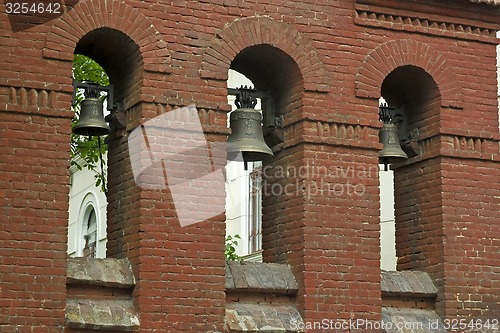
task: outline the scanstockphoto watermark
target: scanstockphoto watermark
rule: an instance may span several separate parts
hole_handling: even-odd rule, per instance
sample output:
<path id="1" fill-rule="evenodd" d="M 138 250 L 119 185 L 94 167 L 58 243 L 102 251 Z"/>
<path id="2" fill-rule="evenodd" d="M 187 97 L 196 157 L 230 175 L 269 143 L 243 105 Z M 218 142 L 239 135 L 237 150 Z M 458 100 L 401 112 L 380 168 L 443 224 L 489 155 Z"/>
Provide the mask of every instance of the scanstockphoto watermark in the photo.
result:
<path id="1" fill-rule="evenodd" d="M 314 196 L 333 197 L 340 197 L 344 196 L 353 197 L 362 197 L 366 192 L 366 187 L 364 179 L 378 177 L 378 166 L 349 165 L 341 166 L 332 166 L 316 165 L 314 160 L 310 159 L 305 161 L 304 165 L 297 167 L 292 165 L 284 166 L 272 166 L 268 165 L 263 167 L 261 172 L 262 182 L 262 189 L 264 197 L 273 196 L 304 196 L 309 199 Z"/>
<path id="2" fill-rule="evenodd" d="M 365 319 L 361 319 L 338 320 L 325 318 L 317 321 L 300 321 L 293 318 L 290 322 L 290 329 L 295 331 L 312 330 L 316 330 L 342 332 L 346 332 L 362 330 L 368 330 L 399 331 L 424 331 L 430 329 L 439 329 L 438 325 L 434 328 L 431 322 L 427 323 L 419 322 L 399 321 L 395 322 L 387 321 L 378 321 Z"/>
<path id="3" fill-rule="evenodd" d="M 467 330 L 488 330 L 497 331 L 500 327 L 498 318 L 473 319 L 467 318 L 454 318 L 442 320 L 438 318 L 433 318 L 423 319 L 419 321 L 408 321 L 401 318 L 390 321 L 378 321 L 359 318 L 346 320 L 325 318 L 317 321 L 302 321 L 294 318 L 290 322 L 290 330 L 315 330 L 343 332 L 370 330 L 381 330 L 389 332 L 416 331 L 429 332 L 444 331 L 459 332 Z"/>

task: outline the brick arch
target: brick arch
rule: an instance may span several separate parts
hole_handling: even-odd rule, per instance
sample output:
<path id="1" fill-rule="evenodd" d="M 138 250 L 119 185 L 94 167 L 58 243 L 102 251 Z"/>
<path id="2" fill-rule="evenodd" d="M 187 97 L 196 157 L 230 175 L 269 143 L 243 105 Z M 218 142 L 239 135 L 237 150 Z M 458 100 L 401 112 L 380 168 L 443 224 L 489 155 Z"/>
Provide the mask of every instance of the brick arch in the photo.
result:
<path id="1" fill-rule="evenodd" d="M 326 69 L 311 42 L 301 35 L 292 25 L 278 21 L 266 16 L 256 16 L 236 20 L 225 25 L 223 29 L 218 32 L 204 52 L 201 67 L 201 77 L 226 80 L 232 60 L 244 49 L 251 46 L 266 44 L 278 48 L 290 56 L 297 64 L 303 76 L 305 91 L 328 92 L 330 86 Z"/>
<path id="2" fill-rule="evenodd" d="M 441 97 L 441 106 L 446 107 L 459 108 L 463 108 L 463 99 L 458 79 L 453 69 L 448 63 L 443 55 L 426 44 L 415 40 L 392 40 L 381 45 L 374 49 L 367 55 L 358 71 L 356 78 L 356 96 L 366 98 L 380 98 L 380 90 L 383 82 L 387 75 L 398 67 L 408 65 L 413 65 L 424 69 L 435 81 L 440 91 Z"/>
<path id="3" fill-rule="evenodd" d="M 79 2 L 73 9 L 55 21 L 51 30 L 47 35 L 42 55 L 46 58 L 72 61 L 75 48 L 79 40 L 92 30 L 105 27 L 117 30 L 127 35 L 138 45 L 144 64 L 144 71 L 167 73 L 171 71 L 170 67 L 171 57 L 166 43 L 162 40 L 160 35 L 153 25 L 151 21 L 138 10 L 126 4 L 122 1 L 88 0 Z"/>

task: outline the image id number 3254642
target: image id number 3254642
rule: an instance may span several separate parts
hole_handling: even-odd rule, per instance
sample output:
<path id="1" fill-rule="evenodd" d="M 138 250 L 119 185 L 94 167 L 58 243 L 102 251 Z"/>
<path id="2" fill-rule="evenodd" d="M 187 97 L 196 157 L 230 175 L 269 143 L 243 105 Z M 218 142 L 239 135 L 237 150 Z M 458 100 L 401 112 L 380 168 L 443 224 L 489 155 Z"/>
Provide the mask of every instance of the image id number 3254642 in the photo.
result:
<path id="1" fill-rule="evenodd" d="M 63 14 L 63 9 L 61 3 L 57 2 L 28 2 L 6 1 L 5 4 L 5 9 L 7 14 L 22 14 L 26 15 L 47 14 Z"/>
<path id="2" fill-rule="evenodd" d="M 495 330 L 500 328 L 499 323 L 499 319 L 483 319 L 485 320 L 477 319 L 457 319 L 443 319 L 444 328 L 448 331 L 462 331 L 468 329 L 474 330 L 491 329 Z"/>

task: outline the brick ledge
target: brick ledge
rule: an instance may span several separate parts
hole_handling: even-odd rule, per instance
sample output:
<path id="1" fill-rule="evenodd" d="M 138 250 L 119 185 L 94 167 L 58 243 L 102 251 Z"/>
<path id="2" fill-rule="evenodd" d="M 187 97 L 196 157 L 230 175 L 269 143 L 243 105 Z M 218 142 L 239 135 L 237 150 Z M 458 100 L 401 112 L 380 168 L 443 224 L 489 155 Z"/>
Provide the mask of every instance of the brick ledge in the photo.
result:
<path id="1" fill-rule="evenodd" d="M 140 326 L 139 317 L 134 308 L 132 301 L 114 300 L 67 300 L 66 307 L 66 323 L 67 327 L 74 328 L 100 330 L 131 331 Z"/>
<path id="2" fill-rule="evenodd" d="M 67 277 L 67 283 L 71 285 L 79 284 L 121 288 L 133 288 L 135 285 L 135 279 L 130 262 L 126 259 L 104 258 L 105 259 L 89 258 L 68 258 Z"/>

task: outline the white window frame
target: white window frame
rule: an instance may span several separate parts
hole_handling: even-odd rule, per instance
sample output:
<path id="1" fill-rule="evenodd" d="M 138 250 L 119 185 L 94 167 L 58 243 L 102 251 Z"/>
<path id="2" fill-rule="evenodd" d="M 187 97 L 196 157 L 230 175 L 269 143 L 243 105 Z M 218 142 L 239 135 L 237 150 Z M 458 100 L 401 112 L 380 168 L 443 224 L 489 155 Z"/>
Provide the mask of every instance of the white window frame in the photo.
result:
<path id="1" fill-rule="evenodd" d="M 85 238 L 87 231 L 88 227 L 88 223 L 91 212 L 94 211 L 95 216 L 96 220 L 96 244 L 95 253 L 97 253 L 97 248 L 99 241 L 101 238 L 100 226 L 102 222 L 99 206 L 97 205 L 97 201 L 93 193 L 89 192 L 84 198 L 80 207 L 78 218 L 78 223 L 76 235 L 76 257 L 82 257 L 84 249 L 86 242 Z"/>
<path id="2" fill-rule="evenodd" d="M 248 214 L 248 229 L 249 254 L 253 254 L 262 251 L 262 164 L 260 164 L 251 171 L 249 175 L 249 191 Z"/>

